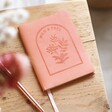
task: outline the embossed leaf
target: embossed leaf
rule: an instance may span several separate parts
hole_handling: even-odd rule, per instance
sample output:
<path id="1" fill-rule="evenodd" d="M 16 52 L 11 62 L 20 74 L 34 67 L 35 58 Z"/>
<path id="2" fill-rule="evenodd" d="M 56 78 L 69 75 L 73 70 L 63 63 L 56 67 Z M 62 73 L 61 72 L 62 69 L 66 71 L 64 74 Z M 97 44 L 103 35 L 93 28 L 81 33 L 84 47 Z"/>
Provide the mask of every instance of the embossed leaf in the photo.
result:
<path id="1" fill-rule="evenodd" d="M 63 37 L 62 40 L 59 41 L 59 44 L 62 46 L 68 46 L 67 41 L 67 39 L 66 41 Z"/>
<path id="2" fill-rule="evenodd" d="M 57 42 L 58 40 L 57 36 L 56 35 L 55 33 L 53 36 L 52 34 L 50 38 L 51 42 Z"/>
<path id="3" fill-rule="evenodd" d="M 56 59 L 54 60 L 60 60 L 60 57 L 58 56 L 54 56 L 52 57 Z"/>

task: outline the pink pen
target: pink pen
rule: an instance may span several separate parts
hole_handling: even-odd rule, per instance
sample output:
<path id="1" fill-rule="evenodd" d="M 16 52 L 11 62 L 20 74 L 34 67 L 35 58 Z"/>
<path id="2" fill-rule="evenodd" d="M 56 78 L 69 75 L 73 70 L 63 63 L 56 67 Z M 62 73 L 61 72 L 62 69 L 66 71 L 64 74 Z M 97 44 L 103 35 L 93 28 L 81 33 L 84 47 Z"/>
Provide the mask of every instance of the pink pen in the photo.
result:
<path id="1" fill-rule="evenodd" d="M 38 102 L 34 99 L 31 95 L 24 87 L 18 80 L 17 83 L 17 87 L 28 99 L 36 108 L 39 112 L 45 112 Z M 4 65 L 0 60 L 0 65 L 2 68 L 0 71 L 1 72 L 4 74 L 6 74 L 8 77 L 13 78 L 11 73 Z"/>

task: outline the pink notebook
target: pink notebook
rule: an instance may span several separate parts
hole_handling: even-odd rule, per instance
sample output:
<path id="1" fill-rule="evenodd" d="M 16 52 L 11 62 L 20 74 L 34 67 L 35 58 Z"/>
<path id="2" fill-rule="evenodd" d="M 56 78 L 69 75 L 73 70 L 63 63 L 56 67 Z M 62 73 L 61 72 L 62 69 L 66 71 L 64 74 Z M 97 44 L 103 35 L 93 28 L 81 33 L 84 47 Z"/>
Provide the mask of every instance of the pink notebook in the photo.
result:
<path id="1" fill-rule="evenodd" d="M 20 26 L 19 27 L 20 36 L 27 51 L 29 55 L 36 74 L 41 85 L 43 89 L 43 90 L 47 90 L 73 80 L 91 73 L 94 71 L 93 67 L 89 58 L 82 43 L 74 25 L 68 12 L 60 12 L 55 14 L 41 19 L 26 23 Z"/>

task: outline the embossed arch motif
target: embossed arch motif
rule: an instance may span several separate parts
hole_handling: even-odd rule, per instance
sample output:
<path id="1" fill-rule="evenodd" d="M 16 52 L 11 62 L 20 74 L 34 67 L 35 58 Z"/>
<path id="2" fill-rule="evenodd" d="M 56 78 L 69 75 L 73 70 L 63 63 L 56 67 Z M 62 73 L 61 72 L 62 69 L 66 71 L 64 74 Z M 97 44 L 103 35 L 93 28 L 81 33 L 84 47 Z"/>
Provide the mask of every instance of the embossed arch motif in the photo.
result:
<path id="1" fill-rule="evenodd" d="M 50 75 L 54 75 L 55 74 L 71 68 L 79 65 L 82 64 L 82 60 L 78 51 L 75 45 L 69 32 L 66 28 L 61 25 L 57 24 L 50 24 L 48 25 L 47 25 L 41 28 L 38 32 L 36 36 L 36 44 L 41 56 L 44 63 Z M 71 56 L 70 55 L 68 52 L 69 52 L 69 46 L 70 46 L 67 38 L 66 38 L 62 35 L 61 34 L 61 33 L 64 34 L 68 35 L 70 39 L 69 40 L 72 44 L 77 53 L 78 56 L 80 60 L 80 63 L 74 64 L 71 65 L 61 69 L 54 72 L 54 71 L 49 69 L 53 68 L 49 66 L 51 64 L 48 64 L 51 62 L 57 66 L 60 66 L 69 62 L 66 61 L 69 60 Z M 49 59 L 49 62 L 48 61 Z"/>

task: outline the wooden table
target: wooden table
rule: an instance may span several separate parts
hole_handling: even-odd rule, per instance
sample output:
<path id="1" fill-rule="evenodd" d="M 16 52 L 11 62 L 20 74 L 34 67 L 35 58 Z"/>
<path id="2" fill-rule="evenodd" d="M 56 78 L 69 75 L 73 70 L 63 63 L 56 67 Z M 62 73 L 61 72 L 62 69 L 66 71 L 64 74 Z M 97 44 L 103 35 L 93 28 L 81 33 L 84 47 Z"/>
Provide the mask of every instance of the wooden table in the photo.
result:
<path id="1" fill-rule="evenodd" d="M 89 54 L 90 57 L 94 65 L 95 69 L 95 74 L 91 76 L 84 77 L 77 80 L 75 80 L 62 86 L 56 88 L 52 90 L 54 98 L 58 107 L 60 111 L 61 112 L 109 112 L 109 106 L 107 98 L 105 91 L 104 82 L 99 59 L 96 43 L 91 23 L 91 21 L 89 13 L 87 4 L 85 0 L 76 0 L 73 2 L 66 2 L 54 4 L 44 5 L 32 7 L 27 8 L 31 14 L 29 19 L 28 21 L 41 18 L 52 14 L 58 11 L 63 10 L 68 10 L 70 13 L 72 17 L 73 21 L 77 28 L 79 32 L 82 41 Z M 37 111 L 30 103 L 19 91 L 15 90 L 11 91 L 12 90 L 8 90 L 0 99 L 0 107 L 2 108 L 2 112 L 37 112 Z M 28 77 L 25 77 L 22 81 L 22 83 L 29 91 L 39 102 L 46 112 L 53 112 L 53 110 L 49 100 L 46 94 L 47 93 L 43 93 L 40 87 L 36 77 L 31 68 L 31 72 L 30 72 Z M 9 44 L 4 46 L 0 46 L 0 53 L 13 51 L 15 52 L 24 53 L 24 49 L 20 40 L 17 38 Z"/>

